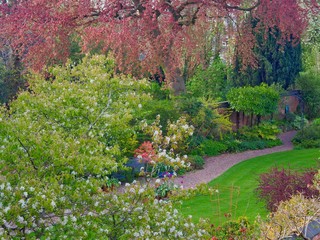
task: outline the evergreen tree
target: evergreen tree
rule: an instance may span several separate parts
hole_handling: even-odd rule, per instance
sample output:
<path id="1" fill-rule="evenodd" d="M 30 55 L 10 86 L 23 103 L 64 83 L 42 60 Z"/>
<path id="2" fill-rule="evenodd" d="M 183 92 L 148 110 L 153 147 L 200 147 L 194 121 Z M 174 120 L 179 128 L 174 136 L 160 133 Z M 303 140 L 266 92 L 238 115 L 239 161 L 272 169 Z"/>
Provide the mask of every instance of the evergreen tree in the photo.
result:
<path id="1" fill-rule="evenodd" d="M 248 85 L 255 86 L 264 83 L 270 84 L 277 83 L 286 89 L 293 84 L 296 77 L 302 69 L 302 62 L 301 58 L 302 52 L 300 42 L 294 43 L 298 40 L 291 37 L 284 42 L 286 43 L 281 42 L 282 37 L 280 31 L 276 28 L 268 30 L 270 31 L 266 34 L 259 32 L 255 32 L 256 40 L 256 45 L 254 49 L 257 61 L 257 65 L 255 68 L 250 66 L 244 69 L 242 65 L 242 59 L 238 56 L 236 56 L 234 71 L 234 82 L 236 86 L 243 86 Z M 255 23 L 253 23 L 254 28 Z"/>

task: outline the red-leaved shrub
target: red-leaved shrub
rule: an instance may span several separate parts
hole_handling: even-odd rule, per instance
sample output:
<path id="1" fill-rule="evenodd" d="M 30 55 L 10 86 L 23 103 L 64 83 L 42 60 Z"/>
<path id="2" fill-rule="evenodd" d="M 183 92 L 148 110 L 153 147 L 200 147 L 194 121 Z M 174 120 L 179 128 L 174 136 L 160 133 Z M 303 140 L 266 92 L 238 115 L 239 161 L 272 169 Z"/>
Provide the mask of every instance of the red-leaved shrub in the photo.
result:
<path id="1" fill-rule="evenodd" d="M 261 174 L 259 180 L 259 184 L 257 189 L 258 195 L 261 200 L 265 201 L 268 209 L 273 212 L 277 210 L 277 207 L 281 201 L 285 201 L 290 199 L 294 195 L 300 193 L 306 197 L 309 198 L 320 195 L 318 191 L 312 187 L 314 175 L 318 172 L 315 170 L 308 170 L 302 173 L 284 169 L 272 168 L 269 172 Z"/>

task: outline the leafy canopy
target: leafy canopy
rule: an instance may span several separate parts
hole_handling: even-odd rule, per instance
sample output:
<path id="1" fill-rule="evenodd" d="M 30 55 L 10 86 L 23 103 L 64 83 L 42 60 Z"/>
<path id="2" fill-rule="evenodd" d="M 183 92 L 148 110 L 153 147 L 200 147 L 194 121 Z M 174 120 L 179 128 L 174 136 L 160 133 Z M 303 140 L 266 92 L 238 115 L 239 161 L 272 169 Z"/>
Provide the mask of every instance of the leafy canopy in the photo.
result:
<path id="1" fill-rule="evenodd" d="M 17 100 L 13 101 L 9 110 L 1 108 L 0 135 L 1 142 L 6 143 L 1 147 L 0 158 L 6 160 L 1 165 L 2 174 L 11 172 L 18 169 L 26 173 L 32 173 L 36 171 L 38 176 L 45 177 L 68 174 L 72 172 L 79 176 L 106 175 L 120 167 L 126 160 L 126 155 L 132 152 L 136 146 L 136 132 L 131 122 L 139 112 L 141 104 L 150 98 L 144 91 L 150 87 L 145 80 L 137 81 L 127 76 L 113 74 L 113 62 L 102 56 L 95 56 L 91 58 L 85 57 L 82 63 L 76 66 L 56 67 L 51 70 L 52 78 L 46 81 L 39 75 L 30 75 L 29 80 L 29 90 L 21 93 Z"/>
<path id="2" fill-rule="evenodd" d="M 38 70 L 45 65 L 64 61 L 70 53 L 71 36 L 79 37 L 84 52 L 98 48 L 114 52 L 117 62 L 122 70 L 133 72 L 146 71 L 154 72 L 159 66 L 167 68 L 166 71 L 174 70 L 182 66 L 185 59 L 192 59 L 192 62 L 198 63 L 202 60 L 205 53 L 203 48 L 208 31 L 212 31 L 212 25 L 222 19 L 231 19 L 238 24 L 231 26 L 225 26 L 231 37 L 235 32 L 239 36 L 237 47 L 239 54 L 243 56 L 243 64 L 255 64 L 256 60 L 252 51 L 255 44 L 254 31 L 266 31 L 276 25 L 281 33 L 281 40 L 292 38 L 299 39 L 307 24 L 308 18 L 308 10 L 316 11 L 318 5 L 317 1 L 279 0 L 257 0 L 253 1 L 241 0 L 169 0 L 136 0 L 132 1 L 122 0 L 97 1 L 77 0 L 57 0 L 51 1 L 41 0 L 19 1 L 2 1 L 0 5 L 0 36 L 8 42 L 29 65 Z M 244 16 L 249 15 L 260 20 L 254 30 L 246 21 Z"/>
<path id="3" fill-rule="evenodd" d="M 231 105 L 231 107 L 237 111 L 242 111 L 247 114 L 253 114 L 263 116 L 273 113 L 276 110 L 279 99 L 280 98 L 279 93 L 275 88 L 271 86 L 267 86 L 266 84 L 262 84 L 254 87 L 248 86 L 237 88 L 233 88 L 227 93 L 227 98 Z"/>

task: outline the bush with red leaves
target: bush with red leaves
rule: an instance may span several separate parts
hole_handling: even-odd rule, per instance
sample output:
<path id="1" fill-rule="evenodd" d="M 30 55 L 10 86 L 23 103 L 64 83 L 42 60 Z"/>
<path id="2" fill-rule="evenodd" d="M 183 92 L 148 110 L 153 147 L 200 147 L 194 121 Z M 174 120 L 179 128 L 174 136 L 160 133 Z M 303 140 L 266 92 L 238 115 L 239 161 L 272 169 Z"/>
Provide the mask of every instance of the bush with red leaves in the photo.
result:
<path id="1" fill-rule="evenodd" d="M 302 173 L 284 169 L 272 168 L 269 172 L 261 174 L 259 180 L 259 184 L 257 189 L 258 195 L 260 199 L 266 202 L 266 206 L 269 210 L 273 212 L 277 210 L 277 206 L 283 201 L 289 200 L 293 195 L 300 193 L 306 197 L 311 198 L 319 195 L 319 191 L 313 188 L 312 188 L 314 176 L 317 172 L 317 171 L 313 169 L 302 172 Z"/>

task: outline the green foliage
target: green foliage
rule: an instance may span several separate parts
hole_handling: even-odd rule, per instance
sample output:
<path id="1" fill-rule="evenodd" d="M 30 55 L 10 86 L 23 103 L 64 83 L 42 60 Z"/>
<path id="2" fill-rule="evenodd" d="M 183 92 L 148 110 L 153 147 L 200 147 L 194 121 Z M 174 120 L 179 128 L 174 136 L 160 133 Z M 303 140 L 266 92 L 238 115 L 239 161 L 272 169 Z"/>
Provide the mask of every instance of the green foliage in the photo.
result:
<path id="1" fill-rule="evenodd" d="M 309 121 L 303 116 L 300 116 L 290 112 L 288 113 L 286 113 L 285 118 L 277 121 L 277 124 L 284 132 L 292 130 L 299 130 L 303 128 L 308 125 Z"/>
<path id="2" fill-rule="evenodd" d="M 227 150 L 227 146 L 223 143 L 218 141 L 210 140 L 206 140 L 201 143 L 200 147 L 204 153 L 204 155 L 209 156 L 215 156 L 220 154 L 226 151 Z"/>
<path id="3" fill-rule="evenodd" d="M 165 88 L 164 85 L 165 84 L 160 84 L 157 82 L 151 82 L 151 93 L 154 98 L 160 100 L 169 99 L 171 92 L 169 88 Z"/>
<path id="4" fill-rule="evenodd" d="M 73 36 L 70 40 L 70 60 L 72 64 L 76 65 L 80 63 L 85 56 L 86 55 L 82 53 L 80 43 L 80 38 L 75 36 Z"/>
<path id="5" fill-rule="evenodd" d="M 246 217 L 240 217 L 239 219 L 232 221 L 225 222 L 225 223 L 218 227 L 214 228 L 213 232 L 213 236 L 212 240 L 227 239 L 255 239 L 257 236 L 257 226 L 253 224 L 250 223 Z"/>
<path id="6" fill-rule="evenodd" d="M 113 188 L 119 186 L 120 186 L 119 180 L 115 178 L 111 177 L 112 178 L 107 179 L 105 183 L 105 186 L 108 188 Z"/>
<path id="7" fill-rule="evenodd" d="M 180 97 L 178 106 L 183 114 L 186 114 L 188 120 L 195 128 L 195 135 L 200 137 L 209 138 L 217 138 L 221 137 L 223 133 L 231 131 L 232 124 L 229 119 L 229 114 L 225 113 L 219 113 L 217 109 L 217 104 L 214 100 L 210 99 L 199 98 L 195 98 L 192 96 L 186 95 Z"/>
<path id="8" fill-rule="evenodd" d="M 161 199 L 166 198 L 170 195 L 171 191 L 175 189 L 174 183 L 168 180 L 164 180 L 161 184 L 156 183 L 155 193 L 155 197 L 158 199 Z M 160 178 L 159 180 L 161 181 Z"/>
<path id="9" fill-rule="evenodd" d="M 305 112 L 308 116 L 310 118 L 314 118 L 319 117 L 320 109 L 320 73 L 319 69 L 316 69 L 316 67 L 313 67 L 304 72 L 300 72 L 300 76 L 297 80 L 298 89 L 299 87 L 302 91 L 302 94 L 303 100 L 306 106 L 305 108 Z"/>
<path id="10" fill-rule="evenodd" d="M 37 231 L 45 228 L 47 215 L 60 217 L 63 221 L 65 211 L 70 210 L 77 220 L 84 213 L 90 211 L 97 213 L 99 209 L 94 206 L 97 199 L 104 198 L 96 191 L 106 184 L 109 174 L 122 168 L 127 159 L 126 155 L 131 154 L 137 145 L 135 126 L 131 125 L 132 120 L 136 117 L 144 104 L 150 98 L 147 92 L 149 85 L 147 81 L 137 81 L 129 77 L 121 75 L 113 75 L 113 61 L 102 56 L 84 57 L 82 63 L 76 66 L 58 67 L 51 69 L 52 78 L 46 82 L 41 75 L 31 75 L 28 81 L 30 85 L 28 90 L 21 93 L 17 99 L 11 102 L 9 110 L 1 107 L 0 114 L 0 183 L 1 189 L 0 200 L 1 204 L 0 215 L 1 226 L 6 221 L 18 226 L 16 230 L 6 228 L 5 232 L 15 231 L 20 237 L 27 234 L 23 229 L 29 229 Z M 72 223 L 72 217 L 66 217 L 70 227 Z M 90 219 L 92 215 L 83 218 Z"/>
<path id="11" fill-rule="evenodd" d="M 206 99 L 212 98 L 211 99 L 221 100 L 225 98 L 225 96 L 227 85 L 226 83 L 227 79 L 227 68 L 225 64 L 218 58 L 208 67 L 204 70 L 203 66 L 199 66 L 196 70 L 194 74 L 187 83 L 187 91 L 191 93 L 192 96 L 200 98 L 203 97 Z"/>
<path id="12" fill-rule="evenodd" d="M 215 156 L 227 152 L 233 153 L 234 152 L 240 152 L 248 150 L 254 150 L 268 148 L 280 145 L 283 143 L 276 137 L 280 133 L 280 129 L 274 124 L 270 122 L 264 122 L 259 125 L 252 127 L 242 127 L 237 133 L 232 133 L 224 134 L 222 139 L 218 140 L 207 139 L 200 137 L 194 136 L 189 143 L 191 155 L 200 155 Z"/>
<path id="13" fill-rule="evenodd" d="M 303 128 L 308 125 L 308 120 L 304 117 L 296 115 L 292 123 L 293 128 L 297 130 L 299 130 Z"/>
<path id="14" fill-rule="evenodd" d="M 163 125 L 164 135 L 167 128 L 167 126 L 168 120 L 172 121 L 176 121 L 180 116 L 180 114 L 176 106 L 175 107 L 175 102 L 171 100 L 165 100 L 167 99 L 162 100 L 156 99 L 152 99 L 145 104 L 143 110 L 142 108 L 141 117 L 144 119 L 149 123 L 153 122 L 155 118 L 159 115 L 161 116 L 160 123 L 162 127 Z"/>
<path id="15" fill-rule="evenodd" d="M 293 140 L 295 147 L 308 148 L 319 148 L 320 146 L 320 125 L 316 124 L 312 124 L 308 126 L 307 126 L 301 130 L 297 133 Z"/>
<path id="16" fill-rule="evenodd" d="M 277 146 L 282 144 L 280 140 L 276 137 L 280 132 L 279 128 L 275 124 L 268 122 L 264 122 L 259 125 L 252 127 L 243 127 L 239 129 L 237 133 L 232 133 L 224 136 L 224 139 L 220 141 L 226 146 L 226 152 L 240 152 L 248 150 L 254 150 L 267 148 Z"/>
<path id="17" fill-rule="evenodd" d="M 195 169 L 203 169 L 203 167 L 205 163 L 204 158 L 202 156 L 196 155 L 191 155 L 190 157 L 189 155 L 189 160 L 191 164 L 191 168 L 192 167 Z"/>
<path id="18" fill-rule="evenodd" d="M 0 104 L 7 103 L 14 98 L 20 89 L 24 89 L 26 83 L 25 79 L 21 76 L 20 71 L 17 69 L 10 70 L 8 69 L 0 62 Z"/>
<path id="19" fill-rule="evenodd" d="M 312 123 L 314 125 L 320 125 L 320 118 L 316 118 L 318 119 L 314 119 Z"/>
<path id="20" fill-rule="evenodd" d="M 269 122 L 263 122 L 263 123 L 256 126 L 250 128 L 248 127 L 244 127 L 238 130 L 241 135 L 241 138 L 244 139 L 257 140 L 261 139 L 266 140 L 276 140 L 277 138 L 277 136 L 280 132 L 280 130 L 277 125 L 273 124 Z"/>
<path id="21" fill-rule="evenodd" d="M 278 92 L 276 91 L 274 87 L 270 87 L 265 84 L 260 84 L 262 85 L 253 87 L 249 86 L 237 88 L 233 88 L 227 93 L 227 98 L 230 103 L 232 108 L 238 112 L 242 111 L 247 114 L 254 114 L 260 116 L 264 116 L 272 113 L 276 111 L 278 103 L 280 97 Z"/>
<path id="22" fill-rule="evenodd" d="M 188 149 L 188 154 L 191 155 L 198 155 L 203 156 L 204 154 L 201 148 L 200 147 L 201 143 L 206 139 L 202 136 L 197 135 L 193 135 L 190 139 L 188 143 L 189 148 Z"/>
<path id="23" fill-rule="evenodd" d="M 18 99 L 10 104 L 10 111 L 3 110 L 3 116 L 1 137 L 10 143 L 10 147 L 6 148 L 3 153 L 5 157 L 12 146 L 18 150 L 7 159 L 12 161 L 12 168 L 16 165 L 16 158 L 29 163 L 28 166 L 40 172 L 44 171 L 58 174 L 73 171 L 83 176 L 116 170 L 126 161 L 126 155 L 132 152 L 137 145 L 134 127 L 129 124 L 138 110 L 137 106 L 150 98 L 142 92 L 149 87 L 146 81 L 136 81 L 126 76 L 113 76 L 112 67 L 105 57 L 96 56 L 91 58 L 85 58 L 82 64 L 72 67 L 63 68 L 59 67 L 52 69 L 54 81 L 44 81 L 41 76 L 34 75 L 29 78 L 30 89 L 20 94 Z M 82 159 L 79 165 L 78 159 Z"/>

